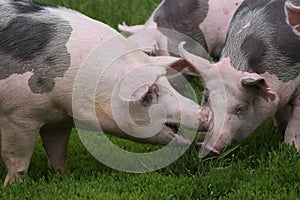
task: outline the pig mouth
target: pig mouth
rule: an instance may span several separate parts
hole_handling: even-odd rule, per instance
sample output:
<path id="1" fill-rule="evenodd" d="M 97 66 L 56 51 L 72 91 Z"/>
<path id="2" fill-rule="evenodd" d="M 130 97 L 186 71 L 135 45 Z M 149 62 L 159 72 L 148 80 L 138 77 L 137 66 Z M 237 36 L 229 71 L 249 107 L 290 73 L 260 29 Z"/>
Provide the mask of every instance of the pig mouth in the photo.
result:
<path id="1" fill-rule="evenodd" d="M 206 143 L 205 139 L 207 135 L 207 132 L 199 132 L 198 134 L 198 138 L 196 143 L 197 147 L 205 149 L 205 150 L 209 152 L 204 156 L 212 157 L 210 156 L 216 156 L 220 155 L 220 151 L 219 151 L 216 149 L 208 146 Z"/>
<path id="2" fill-rule="evenodd" d="M 191 141 L 188 137 L 184 135 L 184 131 L 181 129 L 180 129 L 178 124 L 165 123 L 165 124 L 162 130 L 170 136 L 174 141 L 175 139 L 175 144 L 184 145 L 191 145 L 192 142 Z"/>

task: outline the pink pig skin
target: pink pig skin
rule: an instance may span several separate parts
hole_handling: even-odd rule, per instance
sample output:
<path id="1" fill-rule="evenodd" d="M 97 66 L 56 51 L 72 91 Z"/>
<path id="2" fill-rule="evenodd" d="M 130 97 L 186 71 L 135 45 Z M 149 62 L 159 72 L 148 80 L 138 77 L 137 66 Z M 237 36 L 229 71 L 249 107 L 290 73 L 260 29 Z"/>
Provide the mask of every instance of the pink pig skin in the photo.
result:
<path id="1" fill-rule="evenodd" d="M 243 1 L 244 0 L 208 0 L 208 12 L 205 14 L 205 9 L 200 7 L 195 12 L 194 18 L 191 18 L 190 13 L 183 13 L 179 11 L 186 9 L 188 5 L 193 3 L 193 0 L 188 0 L 184 2 L 165 0 L 157 7 L 144 25 L 127 26 L 125 22 L 124 22 L 118 26 L 119 30 L 130 34 L 129 39 L 141 49 L 146 52 L 155 55 L 170 55 L 170 53 L 179 55 L 176 49 L 169 49 L 168 48 L 171 38 L 163 34 L 159 29 L 163 28 L 169 29 L 171 37 L 177 30 L 179 33 L 177 34 L 181 41 L 194 40 L 199 40 L 204 42 L 199 44 L 204 47 L 209 54 L 220 56 L 221 51 L 224 44 L 228 27 L 231 20 L 235 12 Z M 201 15 L 205 15 L 205 19 L 199 24 L 191 23 L 187 23 L 183 21 L 176 21 L 176 18 L 181 19 L 187 19 L 191 22 L 196 21 Z M 174 9 L 178 10 L 175 17 L 170 20 L 171 16 L 166 16 L 164 9 Z M 189 35 L 193 34 L 197 35 L 196 31 L 201 31 L 203 35 L 202 38 L 190 38 Z M 194 32 L 179 31 L 174 28 L 175 27 L 182 27 L 187 26 L 185 30 L 194 30 Z M 168 17 L 169 27 L 165 25 L 159 25 L 160 21 L 165 21 L 164 17 Z M 161 18 L 160 18 L 155 21 L 154 17 L 159 10 Z M 173 4 L 172 7 L 161 7 L 167 3 Z M 200 53 L 202 57 L 208 58 L 204 51 Z M 177 47 L 180 41 L 173 42 L 175 47 Z M 206 4 L 204 0 L 200 0 L 198 1 L 204 5 Z M 181 35 L 186 35 L 184 40 Z M 169 13 L 175 12 L 174 10 Z"/>
<path id="2" fill-rule="evenodd" d="M 285 136 L 284 138 L 286 143 L 293 145 L 297 148 L 298 151 L 300 151 L 300 131 L 299 133 L 300 127 L 300 95 L 298 95 L 291 101 L 291 105 L 285 106 L 288 108 L 284 111 L 289 111 L 288 114 L 281 118 L 288 122 L 287 123 L 287 124 L 285 132 Z M 292 2 L 288 1 L 285 4 L 285 12 L 287 19 L 287 23 L 289 24 L 294 28 L 296 33 L 299 34 L 300 30 L 300 6 L 295 6 Z M 298 88 L 297 94 L 300 94 L 300 88 Z"/>
<path id="3" fill-rule="evenodd" d="M 208 48 L 208 52 L 211 54 L 220 55 L 222 49 L 225 42 L 227 31 L 231 20 L 235 12 L 243 1 L 244 0 L 233 0 L 225 1 L 211 0 L 207 3 L 209 3 L 209 11 L 207 16 L 203 22 L 199 25 L 200 28 L 204 34 L 205 39 L 207 43 Z"/>
<path id="4" fill-rule="evenodd" d="M 37 52 L 34 58 L 27 55 L 25 64 L 19 59 L 10 59 L 15 55 L 11 56 L 16 50 L 9 52 L 5 59 L 9 59 L 21 68 L 14 71 L 14 66 L 10 66 L 11 73 L 6 78 L 2 78 L 6 71 L 1 71 L 0 88 L 0 120 L 2 157 L 8 170 L 4 183 L 13 183 L 16 178 L 22 181 L 22 177 L 27 173 L 37 135 L 41 132 L 41 138 L 49 160 L 49 166 L 58 169 L 64 174 L 67 168 L 66 159 L 67 145 L 70 133 L 75 121 L 83 129 L 98 131 L 98 127 L 116 136 L 142 143 L 160 144 L 191 145 L 191 140 L 169 125 L 180 124 L 187 128 L 195 130 L 201 129 L 207 124 L 205 119 L 209 114 L 210 110 L 204 110 L 195 102 L 179 94 L 170 84 L 166 76 L 168 67 L 181 68 L 187 67 L 187 63 L 181 59 L 168 56 L 162 57 L 150 57 L 136 48 L 124 37 L 107 25 L 92 19 L 84 15 L 66 8 L 36 5 L 30 1 L 13 1 L 14 4 L 19 4 L 21 10 L 34 5 L 36 12 L 31 11 L 25 15 L 39 20 L 27 20 L 29 24 L 40 25 L 39 21 L 48 20 L 39 27 L 44 28 L 50 20 L 55 20 L 51 25 L 64 21 L 63 28 L 56 30 L 54 35 L 59 37 L 65 33 L 71 33 L 66 43 L 60 44 L 63 40 L 49 41 L 42 52 Z M 63 66 L 70 57 L 65 73 L 53 78 L 54 84 L 43 90 L 33 83 L 42 85 L 47 80 L 46 71 L 50 75 L 54 74 L 53 66 L 43 71 L 42 67 L 18 73 L 29 65 L 35 66 L 36 62 L 40 57 L 45 60 L 47 51 L 55 49 L 54 54 Z M 145 126 L 138 126 L 136 121 L 145 124 L 151 123 L 156 120 L 154 117 L 149 123 L 149 115 L 161 116 L 162 110 L 166 116 L 159 125 L 151 128 L 160 128 L 154 134 Z M 25 19 L 14 12 L 16 5 L 12 6 L 10 0 L 0 1 L 1 6 L 9 10 L 10 18 Z M 66 55 L 60 55 L 56 48 L 60 45 L 67 50 Z M 29 82 L 36 72 L 43 72 L 37 81 Z M 153 105 L 158 106 L 164 109 L 152 109 Z M 131 105 L 129 114 L 127 104 Z M 57 72 L 62 69 L 56 66 Z M 48 59 L 48 65 L 53 60 Z M 66 29 L 69 25 L 72 29 Z M 29 39 L 35 38 L 29 35 Z"/>

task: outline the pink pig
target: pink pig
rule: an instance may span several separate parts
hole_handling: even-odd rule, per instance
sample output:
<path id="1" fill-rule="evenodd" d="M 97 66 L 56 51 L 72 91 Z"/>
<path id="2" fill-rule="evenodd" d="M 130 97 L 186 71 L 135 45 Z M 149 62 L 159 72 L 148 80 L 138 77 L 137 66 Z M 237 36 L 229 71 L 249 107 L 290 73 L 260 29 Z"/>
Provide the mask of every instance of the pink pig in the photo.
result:
<path id="1" fill-rule="evenodd" d="M 171 57 L 151 57 L 136 48 L 123 36 L 107 25 L 86 16 L 75 11 L 60 7 L 33 3 L 32 1 L 23 1 L 1 0 L 0 7 L 1 42 L 0 47 L 0 119 L 2 158 L 8 170 L 5 184 L 14 182 L 16 176 L 20 181 L 28 169 L 37 135 L 40 131 L 42 141 L 48 157 L 49 166 L 58 169 L 64 174 L 67 167 L 66 163 L 67 147 L 70 134 L 75 122 L 77 128 L 99 131 L 99 125 L 102 130 L 119 137 L 143 143 L 162 144 L 188 145 L 192 142 L 177 128 L 178 124 L 197 131 L 203 124 L 199 125 L 206 115 L 198 104 L 189 99 L 182 96 L 171 86 L 166 76 L 170 68 L 183 68 L 187 65 L 182 59 Z"/>
<path id="2" fill-rule="evenodd" d="M 210 92 L 209 96 L 208 103 L 212 110 L 213 116 L 210 125 L 210 130 L 207 134 L 202 144 L 204 148 L 202 148 L 201 156 L 205 156 L 209 154 L 218 154 L 223 150 L 225 146 L 232 142 L 241 141 L 251 134 L 258 126 L 275 115 L 276 111 L 282 108 L 293 99 L 294 105 L 294 109 L 291 117 L 289 120 L 286 135 L 286 142 L 295 144 L 296 148 L 300 151 L 300 144 L 298 138 L 300 137 L 299 132 L 294 132 L 292 127 L 298 127 L 299 119 L 299 93 L 297 89 L 300 83 L 300 75 L 286 83 L 279 80 L 278 77 L 267 72 L 260 74 L 239 71 L 233 68 L 228 58 L 223 58 L 220 62 L 213 64 L 202 58 L 187 52 L 181 44 L 179 48 L 182 57 L 195 67 L 200 75 L 205 85 Z"/>
<path id="3" fill-rule="evenodd" d="M 144 51 L 153 55 L 179 55 L 177 47 L 180 41 L 186 41 L 190 47 L 198 55 L 210 59 L 206 51 L 210 54 L 220 56 L 221 51 L 224 44 L 228 27 L 235 12 L 243 1 L 244 0 L 228 0 L 224 1 L 218 0 L 188 0 L 184 1 L 178 0 L 164 0 L 154 11 L 148 21 L 143 25 L 128 26 L 124 23 L 119 25 L 119 30 L 130 34 L 129 39 L 141 49 Z M 202 48 L 193 46 L 191 44 L 195 45 L 196 41 Z"/>

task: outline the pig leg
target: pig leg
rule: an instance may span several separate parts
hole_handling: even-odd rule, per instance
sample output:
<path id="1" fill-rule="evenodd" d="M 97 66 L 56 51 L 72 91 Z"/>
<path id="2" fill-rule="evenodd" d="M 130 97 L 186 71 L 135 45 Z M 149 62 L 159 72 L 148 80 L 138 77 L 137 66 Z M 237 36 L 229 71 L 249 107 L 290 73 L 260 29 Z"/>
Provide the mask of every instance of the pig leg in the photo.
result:
<path id="1" fill-rule="evenodd" d="M 292 110 L 292 106 L 288 105 L 287 105 L 281 109 L 280 110 L 276 112 L 275 117 L 275 125 L 278 131 L 282 132 L 280 133 L 285 133 L 287 125 L 289 121 L 289 119 L 291 115 Z"/>
<path id="2" fill-rule="evenodd" d="M 2 157 L 5 164 L 8 170 L 8 173 L 5 179 L 4 184 L 10 183 L 10 184 L 14 182 L 16 178 L 22 181 L 22 177 L 27 173 L 33 151 L 34 145 L 40 126 L 35 126 L 31 124 L 26 121 L 26 125 L 22 124 L 22 125 L 14 123 L 5 123 L 4 127 L 1 127 L 1 135 Z M 24 127 L 28 125 L 32 125 L 32 127 Z"/>
<path id="3" fill-rule="evenodd" d="M 69 138 L 71 131 L 72 127 L 71 126 L 49 127 L 45 126 L 41 128 L 40 134 L 42 142 L 48 158 L 48 166 L 51 170 L 51 168 L 59 170 L 63 175 L 66 172 L 67 168 L 66 160 L 67 156 L 67 149 Z"/>
<path id="4" fill-rule="evenodd" d="M 300 151 L 300 111 L 300 95 L 293 99 L 293 105 L 291 116 L 289 122 L 288 122 L 285 134 L 285 142 L 289 144 L 294 144 L 294 145 L 299 153 Z"/>

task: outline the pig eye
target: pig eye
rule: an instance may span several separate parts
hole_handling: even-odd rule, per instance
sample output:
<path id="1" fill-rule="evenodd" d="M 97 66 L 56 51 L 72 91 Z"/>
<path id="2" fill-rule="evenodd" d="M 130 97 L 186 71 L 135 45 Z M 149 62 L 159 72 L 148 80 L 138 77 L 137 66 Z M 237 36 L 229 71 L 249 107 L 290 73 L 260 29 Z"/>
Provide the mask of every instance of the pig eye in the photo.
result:
<path id="1" fill-rule="evenodd" d="M 238 115 L 239 116 L 243 116 L 247 114 L 248 112 L 248 105 L 238 105 L 234 110 L 234 114 Z"/>
<path id="2" fill-rule="evenodd" d="M 142 99 L 141 102 L 144 107 L 146 107 L 152 104 L 153 99 L 153 95 L 152 92 L 148 92 Z"/>

